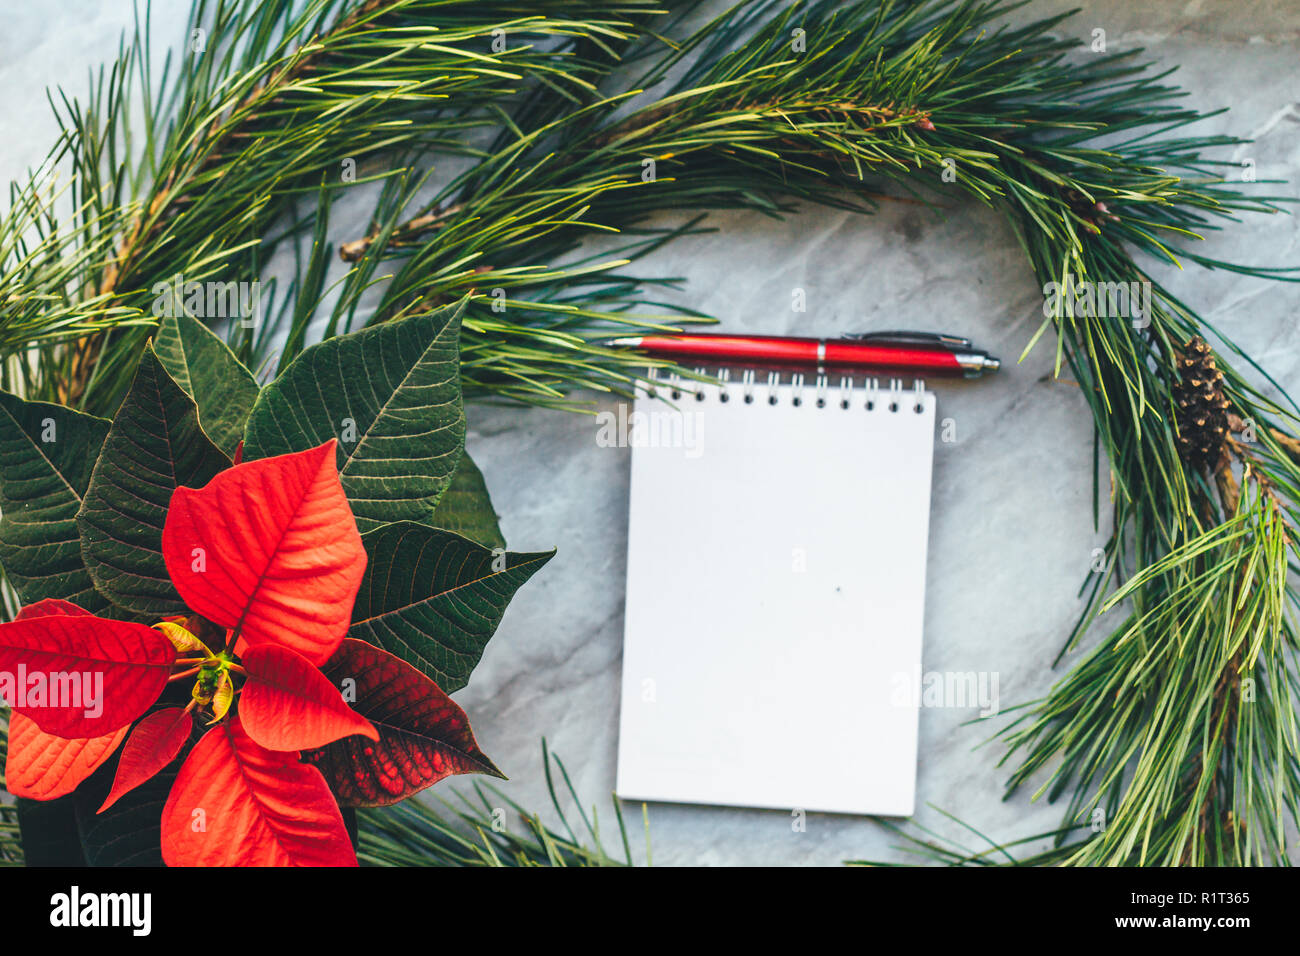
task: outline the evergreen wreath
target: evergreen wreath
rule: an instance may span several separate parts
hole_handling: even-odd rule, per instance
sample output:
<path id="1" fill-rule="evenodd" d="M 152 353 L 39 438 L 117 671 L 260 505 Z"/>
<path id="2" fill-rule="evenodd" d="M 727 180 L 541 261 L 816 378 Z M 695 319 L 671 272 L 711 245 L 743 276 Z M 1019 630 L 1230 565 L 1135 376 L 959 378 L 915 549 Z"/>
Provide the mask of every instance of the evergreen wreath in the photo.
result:
<path id="1" fill-rule="evenodd" d="M 1249 865 L 1287 862 L 1286 817 L 1296 820 L 1300 770 L 1296 725 L 1296 593 L 1288 577 L 1300 489 L 1300 408 L 1257 391 L 1228 359 L 1261 369 L 1144 270 L 1145 261 L 1176 262 L 1290 280 L 1289 270 L 1231 264 L 1197 254 L 1194 241 L 1243 212 L 1277 212 L 1281 200 L 1235 178 L 1240 168 L 1216 156 L 1242 140 L 1186 132 L 1203 114 L 1175 105 L 1180 92 L 1129 54 L 1073 56 L 1077 41 L 1058 34 L 1065 16 L 1006 26 L 1020 5 L 971 0 L 742 1 L 695 29 L 685 28 L 698 3 L 645 0 L 310 0 L 297 10 L 273 0 L 198 0 L 188 44 L 157 80 L 145 20 L 83 102 L 58 99 L 63 132 L 44 167 L 15 187 L 0 227 L 0 345 L 5 390 L 108 417 L 124 399 L 153 328 L 157 289 L 172 281 L 255 282 L 278 248 L 297 250 L 297 274 L 256 328 L 218 325 L 240 360 L 269 377 L 315 341 L 464 302 L 460 371 L 467 398 L 572 408 L 581 389 L 627 394 L 645 360 L 602 347 L 611 330 L 652 329 L 700 318 L 656 303 L 657 281 L 627 271 L 636 259 L 702 225 L 709 209 L 746 208 L 781 217 L 811 203 L 870 213 L 885 183 L 928 197 L 955 188 L 1007 216 L 1040 283 L 1152 283 L 1151 314 L 1138 324 L 1060 299 L 1026 347 L 1055 347 L 1057 373 L 1073 375 L 1094 418 L 1096 455 L 1109 461 L 1109 489 L 1094 488 L 1094 520 L 1112 511 L 1104 571 L 1088 581 L 1086 607 L 1064 646 L 1074 648 L 1104 610 L 1123 609 L 1077 665 L 1003 730 L 1011 793 L 1044 774 L 1040 792 L 1067 805 L 1049 849 L 952 851 L 912 836 L 921 851 L 942 862 L 1095 865 Z M 458 819 L 409 804 L 397 811 L 363 810 L 362 858 L 370 863 L 609 861 L 536 824 L 539 847 L 475 848 L 448 833 Z M 331 203 L 355 184 L 383 180 L 367 233 L 338 238 L 328 228 Z M 430 162 L 451 156 L 464 171 L 428 196 Z M 593 256 L 585 239 L 616 235 L 619 251 Z M 336 253 L 353 268 L 327 289 L 327 265 Z M 16 852 L 0 808 L 0 859 Z M 54 185 L 57 168 L 73 172 L 67 195 Z M 1086 826 L 1097 808 L 1108 820 L 1101 833 Z"/>

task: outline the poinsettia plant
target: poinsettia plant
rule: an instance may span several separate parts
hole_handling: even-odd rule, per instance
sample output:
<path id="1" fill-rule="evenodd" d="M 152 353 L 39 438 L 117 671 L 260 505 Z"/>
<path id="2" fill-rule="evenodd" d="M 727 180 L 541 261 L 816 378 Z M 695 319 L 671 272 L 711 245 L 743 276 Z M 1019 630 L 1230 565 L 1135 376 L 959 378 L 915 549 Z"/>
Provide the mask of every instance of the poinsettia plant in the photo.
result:
<path id="1" fill-rule="evenodd" d="M 447 695 L 464 684 L 514 592 L 550 555 L 505 553 L 481 478 L 463 453 L 464 427 L 457 374 L 458 308 L 449 308 L 326 341 L 303 352 L 264 389 L 211 332 L 189 318 L 167 319 L 143 355 L 133 386 L 112 423 L 0 392 L 0 562 L 26 606 L 0 630 L 0 692 L 12 707 L 6 781 L 13 795 L 67 811 L 23 815 L 23 831 L 62 827 L 74 833 L 38 833 L 41 846 L 69 842 L 92 864 L 161 860 L 172 865 L 349 865 L 357 861 L 340 808 L 395 803 L 453 773 L 500 773 L 478 747 L 465 713 Z"/>

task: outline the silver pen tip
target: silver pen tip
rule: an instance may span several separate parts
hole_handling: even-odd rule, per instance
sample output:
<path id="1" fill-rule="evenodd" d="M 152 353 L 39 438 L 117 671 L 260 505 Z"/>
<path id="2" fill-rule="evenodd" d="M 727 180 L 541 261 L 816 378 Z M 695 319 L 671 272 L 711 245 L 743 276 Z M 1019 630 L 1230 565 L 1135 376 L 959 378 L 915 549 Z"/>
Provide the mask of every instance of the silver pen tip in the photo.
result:
<path id="1" fill-rule="evenodd" d="M 985 356 L 983 360 L 983 366 L 985 370 L 992 371 L 997 371 L 1000 367 L 1000 361 L 998 358 L 990 356 Z"/>
<path id="2" fill-rule="evenodd" d="M 642 337 L 624 337 L 605 340 L 604 345 L 612 348 L 625 347 L 632 348 L 639 347 L 643 341 Z"/>

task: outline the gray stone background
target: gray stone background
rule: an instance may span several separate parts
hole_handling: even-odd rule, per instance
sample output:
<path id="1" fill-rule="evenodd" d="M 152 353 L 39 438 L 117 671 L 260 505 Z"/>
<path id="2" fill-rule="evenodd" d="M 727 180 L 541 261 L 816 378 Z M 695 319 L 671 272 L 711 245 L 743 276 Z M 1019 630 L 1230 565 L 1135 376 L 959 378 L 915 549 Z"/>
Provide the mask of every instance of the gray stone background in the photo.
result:
<path id="1" fill-rule="evenodd" d="M 1041 320 L 1042 296 L 1011 233 L 995 212 L 966 203 L 935 212 L 888 202 L 872 217 L 817 210 L 777 223 L 756 215 L 715 215 L 716 234 L 680 240 L 639 265 L 642 273 L 685 278 L 675 300 L 719 317 L 727 330 L 826 335 L 871 328 L 935 328 L 967 334 L 1004 359 L 1004 371 L 980 383 L 938 383 L 939 417 L 955 419 L 957 442 L 936 444 L 924 654 L 925 671 L 996 671 L 1002 708 L 1043 695 L 1060 673 L 1049 666 L 1081 607 L 1075 594 L 1105 533 L 1091 526 L 1091 424 L 1076 385 L 1051 378 L 1052 342 L 1047 338 L 1021 363 L 1015 361 Z M 469 446 L 484 472 L 512 549 L 558 548 L 558 556 L 516 598 L 468 688 L 459 694 L 485 751 L 511 776 L 505 792 L 527 807 L 550 811 L 541 770 L 541 734 L 563 758 L 586 805 L 597 804 L 608 833 L 616 748 L 630 452 L 598 447 L 594 418 L 550 411 L 471 407 Z M 1181 66 L 1174 79 L 1190 92 L 1186 102 L 1204 110 L 1232 107 L 1202 129 L 1256 139 L 1230 157 L 1254 160 L 1259 178 L 1289 180 L 1263 189 L 1295 198 L 1300 189 L 1300 1 L 1065 2 L 1043 0 L 1018 17 L 1084 8 L 1058 30 L 1088 41 L 1103 28 L 1111 51 L 1143 47 L 1160 66 Z M 133 18 L 130 3 L 69 0 L 30 5 L 6 0 L 0 35 L 0 180 L 18 177 L 41 160 L 57 131 L 44 96 L 48 86 L 82 95 L 88 70 L 110 59 Z M 789 813 L 652 804 L 649 810 L 655 864 L 830 864 L 853 858 L 904 859 L 895 837 L 871 819 L 812 814 L 805 832 L 793 832 Z M 1004 802 L 1000 744 L 980 746 L 1005 719 L 969 723 L 976 710 L 923 709 L 917 805 L 940 807 L 1002 841 L 1056 827 L 1061 811 L 1020 794 Z M 1162 281 L 1210 322 L 1241 344 L 1288 389 L 1300 389 L 1296 323 L 1300 287 L 1189 268 L 1157 268 Z M 1297 266 L 1297 219 L 1276 214 L 1228 224 L 1200 245 L 1206 254 L 1252 264 Z M 189 3 L 169 1 L 154 4 L 155 39 L 173 43 L 181 37 Z M 927 806 L 916 819 L 956 837 L 961 831 Z M 794 287 L 807 290 L 807 313 L 788 312 Z M 340 231 L 360 235 L 364 220 L 339 218 Z"/>

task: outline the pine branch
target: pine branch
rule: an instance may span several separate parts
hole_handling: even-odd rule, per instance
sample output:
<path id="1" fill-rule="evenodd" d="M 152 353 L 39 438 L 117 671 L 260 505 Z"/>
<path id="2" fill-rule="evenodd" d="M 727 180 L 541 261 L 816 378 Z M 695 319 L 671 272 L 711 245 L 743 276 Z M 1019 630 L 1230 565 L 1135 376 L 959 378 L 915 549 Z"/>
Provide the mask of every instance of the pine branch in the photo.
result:
<path id="1" fill-rule="evenodd" d="M 340 166 L 405 149 L 468 152 L 467 132 L 497 121 L 501 104 L 541 81 L 556 96 L 578 100 L 591 94 L 590 67 L 571 51 L 576 41 L 602 42 L 624 36 L 622 14 L 656 9 L 643 0 L 612 4 L 440 2 L 436 0 L 312 0 L 301 11 L 272 0 L 218 0 L 195 6 L 194 27 L 206 31 L 203 49 L 188 48 L 175 67 L 169 53 L 160 86 L 155 91 L 146 22 L 106 76 L 101 75 L 84 106 L 64 97 L 59 108 L 64 134 L 51 166 L 69 165 L 73 173 L 70 217 L 49 201 L 39 176 L 19 196 L 31 208 L 25 219 L 10 213 L 0 234 L 0 254 L 15 249 L 0 265 L 11 291 L 0 302 L 26 303 L 43 289 L 80 322 L 27 327 L 6 353 L 42 347 L 43 374 L 26 376 L 26 386 L 101 413 L 115 408 L 146 333 L 158 285 L 179 274 L 187 281 L 255 282 L 277 245 L 302 233 L 294 216 L 304 196 L 322 190 L 329 201 L 345 187 Z M 22 256 L 25 238 L 39 226 L 48 230 L 40 258 Z M 52 343 L 103 328 L 113 330 L 67 350 L 48 351 Z M 0 346 L 13 322 L 12 311 L 0 310 Z M 241 351 L 249 358 L 252 334 L 235 329 Z M 135 111 L 143 111 L 144 138 L 132 132 Z M 499 53 L 492 49 L 494 30 L 510 42 Z M 362 183 L 394 174 L 383 170 L 356 178 Z"/>
<path id="2" fill-rule="evenodd" d="M 11 803 L 0 803 L 0 867 L 7 866 L 21 865 L 24 859 L 16 809 Z M 5 790 L 4 770 L 7 760 L 8 730 L 9 725 L 7 708 L 0 708 L 0 791 Z"/>
<path id="3" fill-rule="evenodd" d="M 495 326 L 482 340 L 471 323 L 469 343 L 483 362 L 471 370 L 470 389 L 531 401 L 547 401 L 575 387 L 622 391 L 639 358 L 599 348 L 614 323 L 625 324 L 648 304 L 621 276 L 609 284 L 631 294 L 585 316 L 564 307 L 566 290 L 580 296 L 596 281 L 588 268 L 570 274 L 558 265 L 588 237 L 612 230 L 632 235 L 654 214 L 674 210 L 747 207 L 779 215 L 801 200 L 867 211 L 879 192 L 861 189 L 865 176 L 888 177 L 908 188 L 920 172 L 936 183 L 945 161 L 956 164 L 961 188 L 1033 227 L 1032 242 L 1050 241 L 1072 255 L 1105 226 L 1108 248 L 1130 244 L 1165 256 L 1173 247 L 1155 240 L 1152 232 L 1208 227 L 1211 217 L 1275 208 L 1267 198 L 1251 200 L 1206 178 L 1197 151 L 1232 144 L 1226 137 L 1172 139 L 1158 149 L 1138 132 L 1128 154 L 1088 146 L 1098 130 L 1175 129 L 1198 118 L 1196 112 L 1160 105 L 1178 92 L 1143 77 L 1128 57 L 1103 57 L 1067 68 L 1060 56 L 1073 45 L 1046 35 L 1057 20 L 976 35 L 1006 9 L 982 4 L 938 3 L 911 5 L 860 3 L 844 10 L 831 3 L 788 9 L 757 30 L 744 13 L 769 12 L 773 4 L 745 5 L 680 46 L 701 48 L 698 63 L 676 87 L 627 114 L 627 96 L 614 95 L 540 125 L 512 116 L 511 127 L 523 131 L 413 214 L 398 206 L 375 214 L 374 222 L 399 222 L 391 249 L 372 249 L 377 231 L 346 246 L 350 260 L 364 248 L 376 262 L 396 254 L 402 266 L 384 294 L 374 320 L 479 291 L 469 315 Z M 512 364 L 514 339 L 534 346 L 538 329 L 563 333 L 531 359 L 531 389 L 511 376 L 487 374 Z M 803 57 L 791 55 L 789 39 L 796 22 L 813 44 Z M 1198 182 L 1189 186 L 1161 166 L 1196 170 Z M 642 320 L 644 329 L 673 322 L 671 314 Z M 612 272 L 627 262 L 612 258 L 599 265 Z M 657 176 L 646 182 L 645 162 L 658 164 Z M 419 243 L 420 226 L 438 227 Z"/>
<path id="4" fill-rule="evenodd" d="M 363 865 L 377 866 L 590 867 L 635 865 L 628 831 L 618 800 L 612 801 L 623 858 L 612 857 L 603 845 L 596 808 L 588 817 L 561 760 L 550 753 L 543 739 L 542 748 L 547 785 L 562 830 L 550 829 L 536 813 L 529 813 L 495 786 L 474 785 L 473 799 L 456 790 L 453 800 L 440 800 L 437 808 L 413 798 L 390 808 L 358 810 L 359 858 Z M 555 775 L 560 777 L 581 821 L 582 835 L 570 824 L 571 813 L 562 808 Z M 646 842 L 645 859 L 647 866 L 651 860 L 647 810 L 642 806 Z"/>

